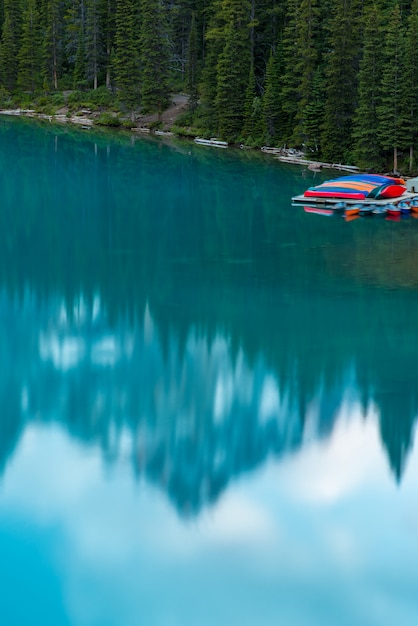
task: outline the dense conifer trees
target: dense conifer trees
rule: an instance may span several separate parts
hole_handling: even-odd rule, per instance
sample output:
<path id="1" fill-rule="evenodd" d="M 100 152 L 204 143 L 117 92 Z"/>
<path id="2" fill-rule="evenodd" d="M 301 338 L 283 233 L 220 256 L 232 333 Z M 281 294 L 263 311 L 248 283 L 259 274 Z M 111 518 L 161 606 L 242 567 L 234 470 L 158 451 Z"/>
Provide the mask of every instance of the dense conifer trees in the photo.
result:
<path id="1" fill-rule="evenodd" d="M 132 0 L 118 0 L 116 12 L 115 52 L 114 61 L 114 82 L 116 87 L 119 91 L 121 101 L 131 112 L 132 119 L 134 119 L 134 112 L 139 103 L 140 90 L 139 85 L 140 78 L 139 67 L 139 55 L 140 51 L 139 40 L 139 23 L 138 25 L 139 14 L 138 5 Z"/>
<path id="2" fill-rule="evenodd" d="M 275 52 L 271 51 L 269 60 L 267 66 L 265 82 L 265 89 L 263 97 L 263 119 L 265 131 L 265 139 L 269 145 L 279 145 L 285 140 L 287 128 L 289 127 L 288 119 L 288 115 L 285 109 L 285 105 L 283 95 L 283 76 L 282 71 L 283 65 L 281 48 L 277 47 Z"/>
<path id="3" fill-rule="evenodd" d="M 199 70 L 198 39 L 197 41 L 197 29 L 195 13 L 193 11 L 192 16 L 189 36 L 187 50 L 187 61 L 186 65 L 187 71 L 187 89 L 189 96 L 189 108 L 192 114 L 193 114 L 197 107 L 199 98 L 198 84 Z"/>
<path id="4" fill-rule="evenodd" d="M 9 90 L 13 90 L 16 86 L 18 70 L 18 56 L 20 49 L 21 21 L 21 13 L 19 5 L 15 0 L 4 0 L 4 12 L 0 53 L 0 63 L 1 79 L 4 86 Z"/>
<path id="5" fill-rule="evenodd" d="M 58 81 L 62 71 L 63 56 L 64 50 L 64 8 L 62 0 L 44 0 L 43 5 L 43 50 L 44 54 L 43 65 L 43 71 L 45 79 L 45 86 L 58 89 Z"/>
<path id="6" fill-rule="evenodd" d="M 354 118 L 353 146 L 354 150 L 353 156 L 361 168 L 379 168 L 382 164 L 382 152 L 378 134 L 379 130 L 378 117 L 378 111 L 382 97 L 381 87 L 383 56 L 382 57 L 383 45 L 381 17 L 377 5 L 374 3 L 365 9 L 363 18 L 364 22 L 363 56 L 360 62 L 358 100 L 358 106 Z"/>
<path id="7" fill-rule="evenodd" d="M 196 132 L 219 135 L 223 139 L 260 145 L 264 143 L 301 148 L 332 161 L 353 160 L 364 168 L 377 169 L 393 165 L 393 158 L 411 166 L 418 142 L 418 0 L 174 0 L 0 0 L 0 96 L 18 101 L 22 94 L 53 94 L 58 90 L 107 88 L 122 110 L 130 112 L 133 120 L 136 111 L 162 112 L 174 90 L 189 93 L 191 117 Z"/>
<path id="8" fill-rule="evenodd" d="M 383 150 L 393 150 L 393 167 L 396 172 L 398 165 L 398 149 L 407 147 L 408 140 L 408 118 L 407 103 L 404 80 L 405 72 L 405 29 L 402 24 L 399 4 L 396 3 L 389 17 L 386 33 L 383 55 L 381 90 L 381 100 L 378 109 L 379 126 L 378 131 Z"/>
<path id="9" fill-rule="evenodd" d="M 409 165 L 409 169 L 412 169 L 413 163 L 414 145 L 416 145 L 418 140 L 418 82 L 417 78 L 418 74 L 418 0 L 414 0 L 412 4 L 411 13 L 408 22 L 408 28 L 406 44 L 405 70 L 405 79 L 404 83 L 407 87 L 406 99 L 407 131 L 410 149 Z"/>
<path id="10" fill-rule="evenodd" d="M 353 118 L 357 103 L 359 47 L 360 35 L 363 29 L 363 23 L 360 19 L 360 12 L 361 0 L 336 0 L 333 9 L 329 25 L 329 49 L 326 55 L 325 84 L 326 95 L 322 147 L 324 158 L 341 162 L 350 157 L 351 147 L 351 138 Z"/>
<path id="11" fill-rule="evenodd" d="M 244 124 L 244 110 L 246 89 L 250 73 L 251 45 L 249 24 L 250 20 L 250 4 L 245 0 L 222 0 L 220 7 L 225 23 L 222 34 L 222 44 L 223 48 L 219 56 L 217 67 L 217 79 L 215 105 L 217 110 L 218 126 L 220 135 L 230 140 L 237 137 Z"/>
<path id="12" fill-rule="evenodd" d="M 22 16 L 22 33 L 18 55 L 18 67 L 17 84 L 20 89 L 33 92 L 41 86 L 42 82 L 41 69 L 42 65 L 41 32 L 40 14 L 38 8 L 36 0 L 28 0 L 27 4 Z"/>
<path id="13" fill-rule="evenodd" d="M 168 28 L 166 17 L 166 11 L 161 0 L 141 0 L 140 52 L 142 81 L 141 91 L 142 95 L 142 105 L 148 110 L 155 110 L 160 115 L 169 102 L 169 87 L 168 80 L 170 55 L 169 51 Z"/>

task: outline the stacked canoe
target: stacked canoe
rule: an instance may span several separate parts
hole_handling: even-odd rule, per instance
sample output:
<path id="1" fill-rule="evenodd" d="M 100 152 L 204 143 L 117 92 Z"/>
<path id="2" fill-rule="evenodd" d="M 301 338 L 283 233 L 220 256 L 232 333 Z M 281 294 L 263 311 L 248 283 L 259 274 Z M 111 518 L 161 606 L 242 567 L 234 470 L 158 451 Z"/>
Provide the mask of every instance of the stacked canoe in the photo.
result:
<path id="1" fill-rule="evenodd" d="M 374 200 L 392 200 L 396 198 L 400 198 L 406 191 L 406 185 L 404 179 L 380 175 L 362 174 L 342 177 L 326 181 L 315 187 L 311 187 L 303 193 L 303 198 L 315 201 L 315 199 L 342 200 L 367 201 Z"/>

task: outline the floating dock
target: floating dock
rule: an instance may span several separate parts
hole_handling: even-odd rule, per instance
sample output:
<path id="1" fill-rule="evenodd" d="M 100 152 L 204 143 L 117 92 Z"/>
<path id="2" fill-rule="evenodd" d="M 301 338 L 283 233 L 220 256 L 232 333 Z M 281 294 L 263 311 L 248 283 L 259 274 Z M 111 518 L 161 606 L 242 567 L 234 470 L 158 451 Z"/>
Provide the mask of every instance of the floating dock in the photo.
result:
<path id="1" fill-rule="evenodd" d="M 385 206 L 391 204 L 396 206 L 399 202 L 403 201 L 410 202 L 414 199 L 418 198 L 418 194 L 409 192 L 406 192 L 396 198 L 390 198 L 376 199 L 372 198 L 360 200 L 359 199 L 355 199 L 324 197 L 307 197 L 302 194 L 297 196 L 292 197 L 292 205 L 297 206 L 301 204 L 314 207 L 317 206 L 333 208 L 333 206 L 337 204 L 342 205 L 342 204 L 349 205 L 368 205 Z"/>

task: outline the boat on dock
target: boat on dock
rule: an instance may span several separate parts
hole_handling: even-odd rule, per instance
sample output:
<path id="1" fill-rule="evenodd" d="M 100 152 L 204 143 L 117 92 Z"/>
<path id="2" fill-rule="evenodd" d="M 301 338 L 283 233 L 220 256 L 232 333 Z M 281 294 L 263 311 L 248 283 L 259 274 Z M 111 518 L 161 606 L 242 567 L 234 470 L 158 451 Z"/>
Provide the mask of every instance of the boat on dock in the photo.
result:
<path id="1" fill-rule="evenodd" d="M 343 200 L 373 200 L 398 198 L 406 192 L 407 188 L 404 179 L 380 175 L 364 174 L 345 176 L 329 180 L 306 190 L 303 195 L 306 198 L 321 198 Z"/>
<path id="2" fill-rule="evenodd" d="M 372 214 L 375 215 L 379 216 L 386 215 L 387 212 L 386 207 L 387 206 L 377 206 L 377 207 L 373 209 Z"/>
<path id="3" fill-rule="evenodd" d="M 413 197 L 410 202 L 410 205 L 412 212 L 417 213 L 418 213 L 418 196 L 414 197 Z"/>
<path id="4" fill-rule="evenodd" d="M 411 211 L 411 205 L 409 201 L 403 200 L 397 204 L 397 206 L 400 210 L 402 214 L 409 214 Z"/>
<path id="5" fill-rule="evenodd" d="M 377 207 L 377 205 L 371 204 L 364 204 L 360 205 L 360 215 L 364 216 L 371 215 L 372 215 L 374 211 Z"/>
<path id="6" fill-rule="evenodd" d="M 392 203 L 391 203 L 386 206 L 386 211 L 388 215 L 395 216 L 395 217 L 400 216 L 401 212 L 401 209 L 396 205 Z"/>

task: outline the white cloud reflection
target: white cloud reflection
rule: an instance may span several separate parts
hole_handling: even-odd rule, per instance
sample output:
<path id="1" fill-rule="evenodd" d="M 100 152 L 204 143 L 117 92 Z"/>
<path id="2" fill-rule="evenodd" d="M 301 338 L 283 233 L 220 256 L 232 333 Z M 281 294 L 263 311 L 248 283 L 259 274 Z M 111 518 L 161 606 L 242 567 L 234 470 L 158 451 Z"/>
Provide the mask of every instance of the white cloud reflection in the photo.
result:
<path id="1" fill-rule="evenodd" d="M 336 625 L 386 626 L 415 623 L 409 620 L 418 615 L 418 602 L 409 581 L 418 579 L 418 511 L 415 497 L 418 471 L 417 454 L 412 454 L 401 490 L 393 486 L 380 445 L 375 416 L 370 413 L 365 421 L 359 414 L 348 419 L 341 418 L 328 442 L 313 443 L 280 464 L 272 462 L 245 480 L 232 484 L 215 507 L 194 521 L 181 522 L 163 494 L 143 483 L 133 483 L 129 462 L 122 461 L 111 467 L 104 466 L 98 449 L 83 446 L 70 440 L 61 429 L 33 426 L 27 430 L 5 474 L 0 492 L 1 510 L 32 525 L 55 531 L 48 549 L 65 596 L 72 626 L 135 626 L 140 622 L 152 626 L 209 626 L 236 623 L 245 626 L 283 624 L 295 626 L 332 626 Z"/>
<path id="2" fill-rule="evenodd" d="M 378 416 L 373 406 L 366 418 L 362 418 L 360 406 L 343 404 L 341 417 L 337 420 L 332 437 L 324 441 L 316 440 L 304 445 L 302 450 L 288 459 L 283 468 L 288 486 L 294 496 L 308 502 L 330 504 L 344 498 L 366 483 L 374 483 L 377 490 L 383 476 L 388 475 L 387 461 L 384 457 L 377 432 L 377 424 Z"/>

